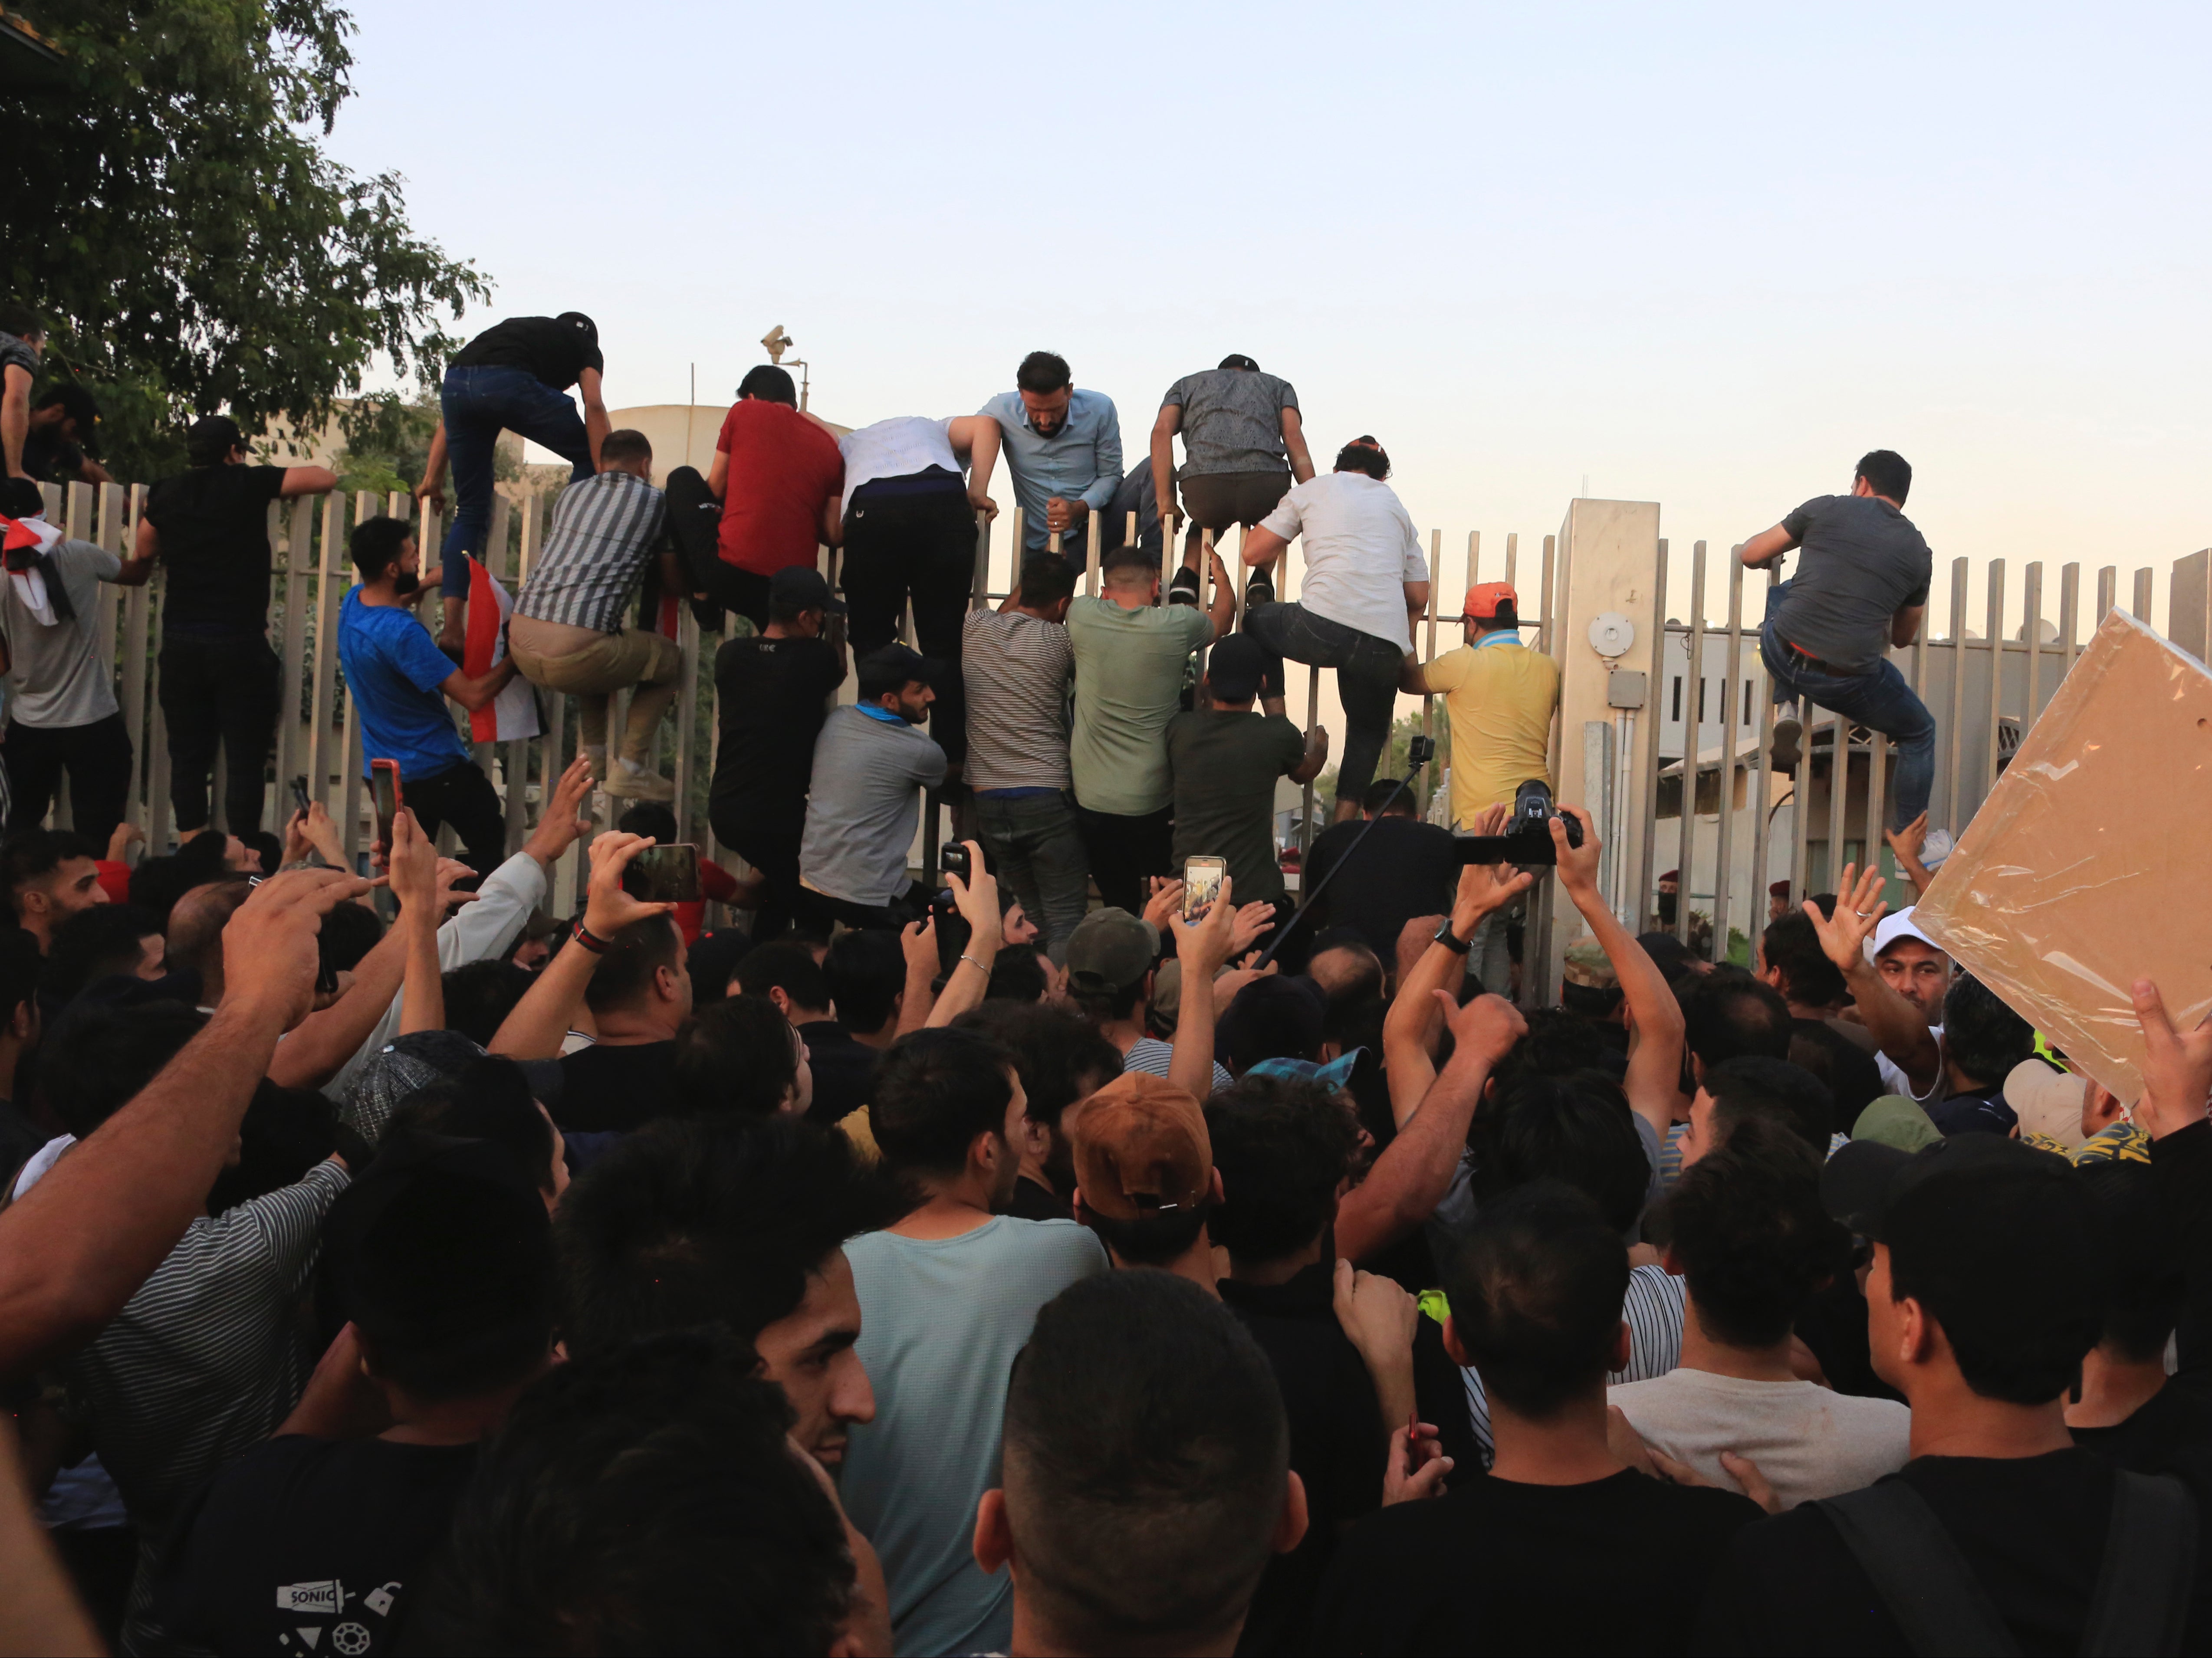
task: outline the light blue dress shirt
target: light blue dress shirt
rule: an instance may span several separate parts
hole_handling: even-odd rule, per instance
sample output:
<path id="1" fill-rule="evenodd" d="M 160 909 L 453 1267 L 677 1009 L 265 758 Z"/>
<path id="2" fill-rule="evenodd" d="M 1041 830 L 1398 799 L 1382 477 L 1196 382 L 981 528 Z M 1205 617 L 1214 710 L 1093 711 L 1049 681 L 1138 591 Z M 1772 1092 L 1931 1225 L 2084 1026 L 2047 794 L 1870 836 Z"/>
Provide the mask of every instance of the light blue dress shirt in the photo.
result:
<path id="1" fill-rule="evenodd" d="M 1122 479 L 1123 452 L 1115 404 L 1104 395 L 1079 388 L 1073 391 L 1066 423 L 1049 439 L 1034 430 L 1018 391 L 1004 392 L 987 402 L 979 413 L 994 420 L 1000 428 L 1002 451 L 1018 504 L 1024 513 L 1024 544 L 1029 551 L 1048 548 L 1047 502 L 1054 496 L 1073 501 L 1079 498 L 1088 508 L 1103 510 L 1111 501 Z"/>

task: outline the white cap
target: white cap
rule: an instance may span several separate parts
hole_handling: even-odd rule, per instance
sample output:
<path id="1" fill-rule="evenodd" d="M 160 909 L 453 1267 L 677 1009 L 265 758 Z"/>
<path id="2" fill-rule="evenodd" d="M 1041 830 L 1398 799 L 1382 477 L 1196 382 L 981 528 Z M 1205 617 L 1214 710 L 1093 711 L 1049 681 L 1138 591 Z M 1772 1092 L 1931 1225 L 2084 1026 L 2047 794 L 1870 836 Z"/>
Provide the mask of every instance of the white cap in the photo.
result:
<path id="1" fill-rule="evenodd" d="M 1914 907 L 1910 906 L 1883 916 L 1863 947 L 1865 959 L 1870 963 L 1877 961 L 1882 952 L 1897 941 L 1905 938 L 1916 939 L 1941 952 L 1942 947 L 1919 929 L 1913 920 Z"/>

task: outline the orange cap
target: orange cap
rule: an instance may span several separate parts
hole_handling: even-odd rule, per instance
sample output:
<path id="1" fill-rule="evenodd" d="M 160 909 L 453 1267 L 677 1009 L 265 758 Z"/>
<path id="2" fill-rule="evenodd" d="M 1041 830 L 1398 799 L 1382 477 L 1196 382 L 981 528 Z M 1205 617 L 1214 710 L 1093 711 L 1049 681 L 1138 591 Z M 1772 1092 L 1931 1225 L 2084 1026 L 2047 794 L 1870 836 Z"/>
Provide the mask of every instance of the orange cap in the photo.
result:
<path id="1" fill-rule="evenodd" d="M 1508 583 L 1496 582 L 1475 585 L 1467 591 L 1462 614 L 1466 617 L 1479 620 L 1492 620 L 1502 610 L 1517 614 L 1517 601 L 1514 588 Z"/>
<path id="2" fill-rule="evenodd" d="M 1212 1187 L 1212 1149 L 1201 1105 L 1193 1096 L 1158 1077 L 1139 1072 L 1125 1074 L 1077 1106 L 1070 1134 L 1076 1181 L 1086 1207 L 1108 1218 L 1131 1219 L 1164 1210 L 1186 1210 L 1203 1200 Z"/>

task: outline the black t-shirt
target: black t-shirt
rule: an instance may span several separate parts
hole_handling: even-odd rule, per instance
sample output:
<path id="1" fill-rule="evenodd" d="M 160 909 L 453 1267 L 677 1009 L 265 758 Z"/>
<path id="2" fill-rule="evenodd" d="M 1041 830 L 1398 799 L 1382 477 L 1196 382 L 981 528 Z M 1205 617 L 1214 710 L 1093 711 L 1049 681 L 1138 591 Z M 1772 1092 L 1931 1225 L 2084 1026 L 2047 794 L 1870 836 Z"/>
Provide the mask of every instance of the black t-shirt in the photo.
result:
<path id="1" fill-rule="evenodd" d="M 2175 1471 L 2192 1453 L 2212 1452 L 2212 1402 L 2192 1389 L 2169 1382 L 2124 1422 L 2109 1427 L 2069 1429 L 2075 1445 L 2094 1451 L 2118 1467 L 2136 1473 L 2159 1474 Z"/>
<path id="2" fill-rule="evenodd" d="M 1365 1654 L 1668 1654 L 1686 1650 L 1708 1574 L 1729 1537 L 1761 1518 L 1759 1508 L 1741 1496 L 1712 1488 L 1670 1485 L 1632 1471 L 1577 1486 L 1542 1486 L 1487 1478 L 1459 1485 L 1438 1500 L 1397 1504 L 1360 1521 L 1342 1540 L 1316 1606 L 1314 1650 Z"/>
<path id="3" fill-rule="evenodd" d="M 583 369 L 604 372 L 604 360 L 595 335 L 553 317 L 526 317 L 505 319 L 471 341 L 450 361 L 456 367 L 506 367 L 523 369 L 555 391 L 565 391 L 576 383 Z"/>
<path id="4" fill-rule="evenodd" d="M 1393 815 L 1368 823 L 1357 821 L 1333 825 L 1313 840 L 1301 884 L 1305 893 L 1313 892 L 1364 828 L 1370 830 L 1354 857 L 1319 899 L 1312 925 L 1316 928 L 1343 925 L 1357 928 L 1388 968 L 1395 964 L 1398 938 L 1412 917 L 1449 914 L 1460 869 L 1453 835 L 1443 828 Z"/>
<path id="5" fill-rule="evenodd" d="M 1222 1298 L 1266 1353 L 1283 1399 L 1290 1431 L 1290 1464 L 1305 1485 L 1310 1521 L 1304 1538 L 1292 1552 L 1272 1560 L 1255 1596 L 1237 1649 L 1241 1654 L 1312 1651 L 1310 1622 L 1316 1588 L 1335 1550 L 1342 1527 L 1378 1507 L 1388 1442 L 1371 1378 L 1334 1313 L 1333 1263 L 1315 1263 L 1278 1286 L 1259 1286 L 1224 1279 L 1218 1285 Z"/>
<path id="6" fill-rule="evenodd" d="M 2115 1470 L 2102 1456 L 2075 1448 L 2025 1459 L 1919 1457 L 1899 1473 L 1933 1510 L 2026 1655 L 2069 1655 L 2078 1652 L 2108 1532 Z M 1911 1650 L 1866 1575 L 1824 1514 L 1808 1503 L 1762 1521 L 1734 1538 L 1717 1564 L 1698 1626 L 1698 1649 L 1715 1654 L 1905 1655 Z M 2181 1650 L 2203 1654 L 2212 1640 L 2212 1576 L 2204 1570 L 2212 1526 L 2200 1525 L 2197 1586 Z M 2184 1471 L 2203 1516 L 2212 1487 Z"/>
<path id="7" fill-rule="evenodd" d="M 1832 1131 L 1849 1134 L 1867 1105 L 1887 1092 L 1873 1056 L 1824 1020 L 1793 1017 L 1790 1060 L 1810 1072 L 1828 1087 L 1833 1101 Z"/>
<path id="8" fill-rule="evenodd" d="M 455 1503 L 476 1465 L 476 1446 L 429 1447 L 374 1439 L 336 1442 L 289 1435 L 261 1442 L 215 1475 L 179 1515 L 155 1584 L 155 1621 L 184 1643 L 229 1655 L 364 1655 L 386 1650 L 393 1602 L 427 1557 L 442 1544 Z"/>
<path id="9" fill-rule="evenodd" d="M 557 1126 L 567 1132 L 629 1132 L 658 1117 L 670 1114 L 674 1107 L 672 1066 L 675 1042 L 665 1040 L 636 1044 L 599 1043 L 566 1056 L 561 1061 L 563 1075 L 560 1097 L 551 1114 Z"/>
<path id="10" fill-rule="evenodd" d="M 164 639 L 215 643 L 262 637 L 266 632 L 273 556 L 268 535 L 267 508 L 280 496 L 284 467 L 221 465 L 194 469 L 153 485 L 143 510 L 158 531 L 159 553 L 166 571 L 162 621 Z"/>
<path id="11" fill-rule="evenodd" d="M 68 482 L 77 480 L 85 462 L 82 449 L 62 435 L 58 426 L 33 426 L 26 434 L 21 458 L 25 475 L 41 481 Z"/>
<path id="12" fill-rule="evenodd" d="M 824 639 L 754 637 L 729 640 L 716 653 L 715 671 L 720 740 L 709 796 L 716 810 L 743 817 L 760 809 L 788 811 L 806 799 L 815 744 L 827 714 L 826 699 L 842 682 L 836 650 Z"/>
<path id="13" fill-rule="evenodd" d="M 1274 847 L 1273 805 L 1277 780 L 1298 767 L 1304 753 L 1303 734 L 1286 717 L 1255 712 L 1225 713 L 1207 709 L 1175 714 L 1166 730 L 1166 745 L 1173 775 L 1175 817 L 1173 853 L 1178 863 L 1197 855 L 1224 858 L 1237 903 L 1281 898 L 1285 890 Z"/>
<path id="14" fill-rule="evenodd" d="M 857 1041 L 839 1021 L 811 1022 L 797 1027 L 797 1033 L 807 1045 L 813 1085 L 810 1119 L 824 1126 L 831 1125 L 869 1102 L 878 1051 Z"/>
<path id="15" fill-rule="evenodd" d="M 1050 1188 L 1024 1175 L 1018 1176 L 1013 1197 L 1005 1212 L 1017 1218 L 1036 1221 L 1073 1219 L 1072 1206 Z"/>

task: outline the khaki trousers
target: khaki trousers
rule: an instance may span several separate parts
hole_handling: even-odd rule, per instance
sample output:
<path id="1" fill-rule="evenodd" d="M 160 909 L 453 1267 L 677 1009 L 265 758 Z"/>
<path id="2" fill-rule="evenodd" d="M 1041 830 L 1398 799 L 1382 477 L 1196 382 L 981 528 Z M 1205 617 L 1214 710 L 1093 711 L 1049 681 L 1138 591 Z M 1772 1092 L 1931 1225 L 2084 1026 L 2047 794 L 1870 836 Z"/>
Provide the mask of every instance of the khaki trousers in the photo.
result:
<path id="1" fill-rule="evenodd" d="M 599 636 L 582 648 L 559 655 L 545 656 L 528 647 L 526 618 L 510 625 L 509 644 L 520 672 L 536 686 L 579 696 L 582 742 L 586 748 L 604 750 L 608 738 L 605 696 L 613 692 L 634 686 L 620 756 L 649 767 L 656 727 L 678 692 L 683 658 L 674 643 L 660 635 L 632 629 Z"/>

